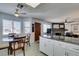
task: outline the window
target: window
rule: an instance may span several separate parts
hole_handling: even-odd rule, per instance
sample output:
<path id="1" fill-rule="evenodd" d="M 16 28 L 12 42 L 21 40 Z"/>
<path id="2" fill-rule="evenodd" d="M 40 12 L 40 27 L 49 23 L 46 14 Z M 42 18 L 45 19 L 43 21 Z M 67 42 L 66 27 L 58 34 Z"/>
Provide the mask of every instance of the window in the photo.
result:
<path id="1" fill-rule="evenodd" d="M 3 19 L 3 35 L 7 35 L 9 33 L 18 33 L 16 34 L 21 33 L 21 23 L 19 21 L 15 21 Z"/>
<path id="2" fill-rule="evenodd" d="M 12 32 L 12 21 L 8 20 L 3 20 L 3 34 L 7 34 Z"/>
<path id="3" fill-rule="evenodd" d="M 29 21 L 25 21 L 24 24 L 24 33 L 31 33 L 31 22 Z"/>
<path id="4" fill-rule="evenodd" d="M 47 29 L 52 27 L 50 26 L 52 25 L 47 24 L 43 24 L 43 33 L 47 33 Z"/>
<path id="5" fill-rule="evenodd" d="M 21 33 L 21 23 L 17 21 L 14 21 L 14 24 L 13 29 L 14 27 L 13 32 L 18 34 Z"/>

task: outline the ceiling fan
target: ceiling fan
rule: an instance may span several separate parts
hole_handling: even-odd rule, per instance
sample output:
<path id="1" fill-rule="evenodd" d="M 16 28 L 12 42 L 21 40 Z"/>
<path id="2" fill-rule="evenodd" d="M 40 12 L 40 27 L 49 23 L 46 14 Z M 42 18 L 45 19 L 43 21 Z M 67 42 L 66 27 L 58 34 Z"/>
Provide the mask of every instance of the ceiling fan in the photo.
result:
<path id="1" fill-rule="evenodd" d="M 25 15 L 27 14 L 22 12 L 21 14 L 20 10 L 22 10 L 24 6 L 21 4 L 17 4 L 17 6 L 15 10 L 14 15 L 17 17 L 21 15 Z"/>

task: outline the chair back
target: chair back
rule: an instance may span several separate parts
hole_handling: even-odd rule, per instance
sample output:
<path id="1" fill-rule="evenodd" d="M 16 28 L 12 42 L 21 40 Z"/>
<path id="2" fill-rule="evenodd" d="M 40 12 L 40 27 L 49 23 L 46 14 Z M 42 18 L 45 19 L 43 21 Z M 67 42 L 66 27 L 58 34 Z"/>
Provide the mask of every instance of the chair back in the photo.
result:
<path id="1" fill-rule="evenodd" d="M 31 34 L 27 34 L 27 40 L 31 41 L 30 40 L 30 38 Z"/>
<path id="2" fill-rule="evenodd" d="M 25 45 L 25 41 L 26 37 L 22 37 L 18 38 L 14 38 L 14 40 L 15 41 L 11 42 L 12 47 L 11 45 L 12 49 L 19 49 L 24 47 Z"/>
<path id="3" fill-rule="evenodd" d="M 13 38 L 16 34 L 17 33 L 9 33 L 8 36 L 9 38 Z"/>

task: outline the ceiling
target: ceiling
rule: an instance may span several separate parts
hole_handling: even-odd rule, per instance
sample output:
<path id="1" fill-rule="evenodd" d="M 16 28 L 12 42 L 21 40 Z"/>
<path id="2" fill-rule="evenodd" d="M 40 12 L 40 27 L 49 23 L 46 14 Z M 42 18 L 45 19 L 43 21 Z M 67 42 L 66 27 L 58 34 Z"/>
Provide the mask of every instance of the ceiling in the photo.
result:
<path id="1" fill-rule="evenodd" d="M 28 13 L 26 15 L 22 15 L 20 16 L 27 17 L 32 17 L 39 18 L 47 20 L 45 21 L 53 22 L 54 19 L 56 22 L 56 18 L 58 21 L 58 18 L 65 16 L 71 13 L 79 10 L 79 4 L 77 3 L 40 3 L 42 4 L 37 4 L 37 6 L 33 8 L 33 7 L 26 4 L 22 4 L 24 5 L 24 8 L 20 11 L 23 12 Z M 0 12 L 2 12 L 10 14 L 14 14 L 17 4 L 18 3 L 0 3 Z M 61 19 L 60 18 L 60 20 L 61 20 Z"/>

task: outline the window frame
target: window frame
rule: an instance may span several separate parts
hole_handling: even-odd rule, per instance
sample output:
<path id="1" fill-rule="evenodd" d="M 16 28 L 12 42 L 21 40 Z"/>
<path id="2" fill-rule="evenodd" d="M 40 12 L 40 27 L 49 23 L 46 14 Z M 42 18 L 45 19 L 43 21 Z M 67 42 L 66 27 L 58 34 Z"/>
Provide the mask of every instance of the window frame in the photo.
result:
<path id="1" fill-rule="evenodd" d="M 15 22 L 19 22 L 20 24 L 20 32 L 16 34 L 20 34 L 21 32 L 21 22 L 19 21 L 11 20 L 7 19 L 3 19 L 2 22 L 2 28 L 3 26 L 2 31 L 2 35 L 8 35 L 8 33 L 14 33 L 14 24 Z M 11 32 L 9 32 L 5 34 L 4 33 L 4 26 L 6 26 L 8 24 L 4 25 L 4 21 L 10 21 L 11 21 L 11 25 L 13 26 L 8 28 L 10 29 L 11 28 Z M 10 23 L 10 22 L 9 22 L 9 23 Z"/>

